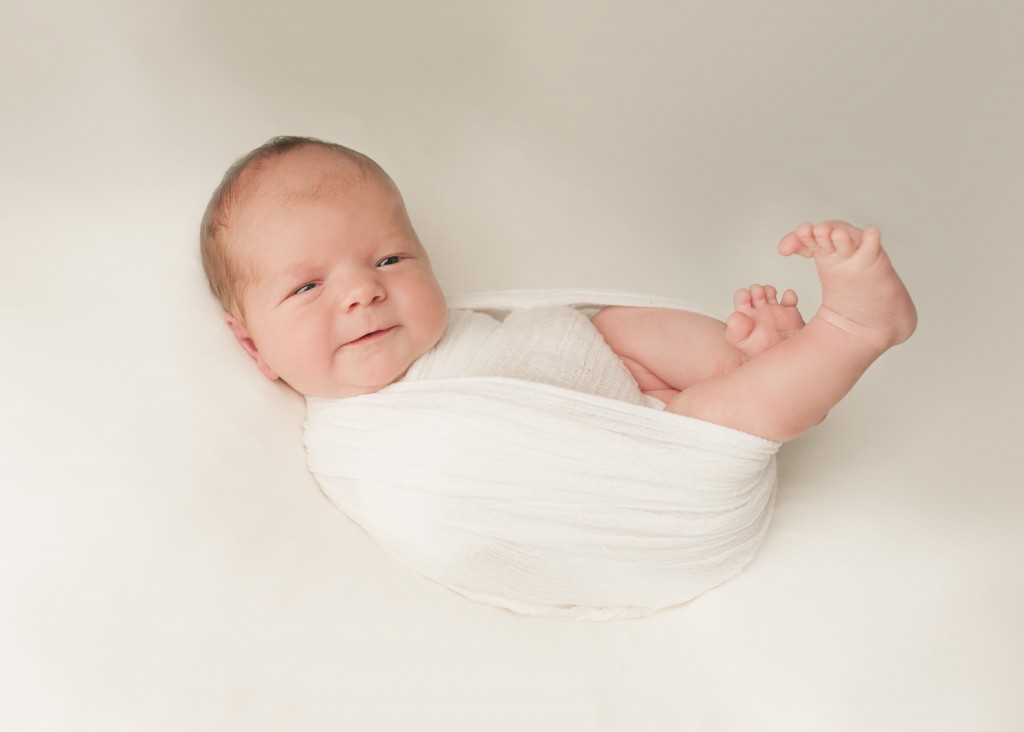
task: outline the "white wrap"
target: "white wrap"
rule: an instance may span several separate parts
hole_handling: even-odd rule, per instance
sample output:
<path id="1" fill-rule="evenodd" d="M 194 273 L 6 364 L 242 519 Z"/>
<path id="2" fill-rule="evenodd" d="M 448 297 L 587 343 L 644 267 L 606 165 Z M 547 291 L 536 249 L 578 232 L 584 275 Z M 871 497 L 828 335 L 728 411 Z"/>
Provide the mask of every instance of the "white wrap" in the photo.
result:
<path id="1" fill-rule="evenodd" d="M 475 345 L 448 348 L 444 340 L 410 370 L 409 377 L 376 393 L 340 400 L 308 398 L 305 439 L 309 467 L 330 499 L 398 559 L 424 575 L 468 597 L 527 614 L 595 620 L 637 617 L 686 601 L 736 575 L 751 559 L 764 538 L 774 497 L 777 443 L 724 427 L 641 406 L 640 398 L 599 396 L 606 388 L 576 390 L 591 374 L 572 367 L 536 382 L 535 362 L 526 358 L 524 378 L 504 370 L 498 375 L 455 376 L 469 362 L 493 361 L 483 346 L 489 342 L 500 353 L 512 342 L 481 323 Z M 517 308 L 574 304 L 581 308 L 613 304 L 696 309 L 669 301 L 611 293 L 541 291 L 497 293 L 450 301 L 453 307 L 499 313 Z M 589 343 L 584 326 L 578 336 Z"/>

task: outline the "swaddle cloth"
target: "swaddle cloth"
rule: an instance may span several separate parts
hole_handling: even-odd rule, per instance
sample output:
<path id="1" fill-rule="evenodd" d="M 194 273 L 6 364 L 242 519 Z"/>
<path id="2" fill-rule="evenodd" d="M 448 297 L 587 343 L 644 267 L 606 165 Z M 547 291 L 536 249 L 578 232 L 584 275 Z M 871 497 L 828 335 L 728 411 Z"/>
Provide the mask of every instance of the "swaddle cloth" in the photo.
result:
<path id="1" fill-rule="evenodd" d="M 766 532 L 774 497 L 777 442 L 652 408 L 585 315 L 606 304 L 697 309 L 677 302 L 614 293 L 573 291 L 511 291 L 450 300 L 453 311 L 444 339 L 411 368 L 406 378 L 378 392 L 339 400 L 308 398 L 305 431 L 308 464 L 328 498 L 402 563 L 467 597 L 522 613 L 568 619 L 605 620 L 640 617 L 689 600 L 737 574 L 753 557 Z"/>

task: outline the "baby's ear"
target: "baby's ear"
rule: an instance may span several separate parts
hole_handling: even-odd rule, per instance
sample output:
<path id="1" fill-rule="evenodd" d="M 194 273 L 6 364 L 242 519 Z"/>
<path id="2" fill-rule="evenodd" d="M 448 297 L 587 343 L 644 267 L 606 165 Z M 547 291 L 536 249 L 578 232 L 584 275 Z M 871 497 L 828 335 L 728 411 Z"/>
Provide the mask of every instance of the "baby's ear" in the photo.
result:
<path id="1" fill-rule="evenodd" d="M 253 340 L 249 335 L 243 324 L 230 313 L 225 312 L 224 318 L 226 323 L 232 332 L 237 341 L 251 358 L 255 361 L 259 369 L 264 376 L 272 381 L 277 380 L 279 377 L 275 371 L 268 365 L 259 352 Z"/>

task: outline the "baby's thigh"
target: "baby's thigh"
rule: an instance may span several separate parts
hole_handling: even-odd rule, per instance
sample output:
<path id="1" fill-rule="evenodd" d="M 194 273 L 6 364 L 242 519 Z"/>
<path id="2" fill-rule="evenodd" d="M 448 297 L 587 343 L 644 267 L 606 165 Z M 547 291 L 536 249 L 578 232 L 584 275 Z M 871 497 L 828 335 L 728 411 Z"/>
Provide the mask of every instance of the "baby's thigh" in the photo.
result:
<path id="1" fill-rule="evenodd" d="M 679 391 L 695 383 L 718 375 L 734 368 L 741 362 L 741 354 L 725 340 L 725 324 L 711 317 L 692 312 L 660 308 L 608 307 L 599 312 L 592 321 L 614 352 L 626 361 L 631 361 Z"/>

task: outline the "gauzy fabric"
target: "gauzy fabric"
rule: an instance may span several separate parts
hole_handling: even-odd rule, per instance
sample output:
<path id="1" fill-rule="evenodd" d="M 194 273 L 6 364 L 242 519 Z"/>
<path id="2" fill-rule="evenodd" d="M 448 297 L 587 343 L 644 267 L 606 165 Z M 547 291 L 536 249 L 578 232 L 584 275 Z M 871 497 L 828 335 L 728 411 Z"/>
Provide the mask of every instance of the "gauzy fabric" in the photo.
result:
<path id="1" fill-rule="evenodd" d="M 586 316 L 607 304 L 697 310 L 682 303 L 619 293 L 572 291 L 513 291 L 453 300 L 448 330 L 436 348 L 417 361 L 404 379 L 378 392 L 344 399 L 308 398 L 305 438 L 309 466 L 328 498 L 403 564 L 472 599 L 526 614 L 566 619 L 607 620 L 639 617 L 689 600 L 736 575 L 751 561 L 766 533 L 774 498 L 778 443 L 718 425 L 654 409 Z"/>

